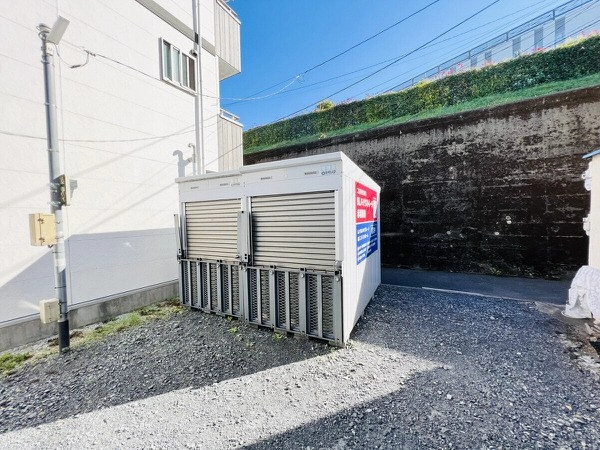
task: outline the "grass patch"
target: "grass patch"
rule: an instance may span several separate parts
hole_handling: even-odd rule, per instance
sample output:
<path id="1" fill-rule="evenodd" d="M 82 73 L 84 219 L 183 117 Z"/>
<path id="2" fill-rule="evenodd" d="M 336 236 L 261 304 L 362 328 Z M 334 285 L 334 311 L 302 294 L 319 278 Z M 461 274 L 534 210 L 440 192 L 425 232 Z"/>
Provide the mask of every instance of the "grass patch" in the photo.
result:
<path id="1" fill-rule="evenodd" d="M 5 376 L 9 375 L 15 371 L 20 367 L 27 361 L 34 357 L 32 353 L 27 352 L 25 353 L 6 353 L 0 356 L 0 375 Z"/>
<path id="2" fill-rule="evenodd" d="M 125 330 L 135 328 L 151 321 L 167 318 L 174 314 L 179 313 L 184 309 L 176 298 L 156 305 L 151 305 L 120 316 L 102 324 L 90 331 L 80 333 L 80 335 L 72 336 L 71 347 L 78 347 L 100 341 L 109 336 L 116 334 Z"/>
<path id="3" fill-rule="evenodd" d="M 148 322 L 167 318 L 184 310 L 177 299 L 172 299 L 156 305 L 151 305 L 120 316 L 104 323 L 92 329 L 73 330 L 70 335 L 72 348 L 80 347 L 101 341 L 107 337 L 131 328 L 138 327 Z M 33 363 L 49 356 L 57 354 L 58 338 L 48 340 L 48 345 L 44 347 L 31 351 L 17 353 L 9 352 L 0 355 L 0 377 L 8 376 L 27 363 Z"/>
<path id="4" fill-rule="evenodd" d="M 432 109 L 415 114 L 402 116 L 391 119 L 386 119 L 370 123 L 364 123 L 328 132 L 304 136 L 298 139 L 244 149 L 244 154 L 250 154 L 282 147 L 312 143 L 323 139 L 358 133 L 383 127 L 391 126 L 426 119 L 435 118 L 486 108 L 532 99 L 556 93 L 600 85 L 600 74 L 594 74 L 579 78 L 542 84 L 534 87 L 500 94 L 495 94 L 450 106 Z"/>
<path id="5" fill-rule="evenodd" d="M 147 321 L 139 312 L 133 312 L 121 316 L 115 319 L 105 323 L 99 326 L 88 333 L 84 333 L 80 336 L 75 336 L 71 341 L 71 347 L 78 347 L 102 340 L 109 336 L 128 329 L 137 327 Z"/>

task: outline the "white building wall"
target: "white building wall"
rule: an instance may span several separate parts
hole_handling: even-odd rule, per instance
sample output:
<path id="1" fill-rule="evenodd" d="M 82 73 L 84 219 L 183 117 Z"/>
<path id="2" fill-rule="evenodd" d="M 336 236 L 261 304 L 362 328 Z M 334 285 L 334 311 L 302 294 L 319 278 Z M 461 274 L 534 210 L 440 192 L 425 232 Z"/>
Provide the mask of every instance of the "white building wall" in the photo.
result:
<path id="1" fill-rule="evenodd" d="M 218 171 L 218 117 L 220 112 L 219 89 L 218 58 L 202 48 L 202 78 L 205 85 L 203 92 L 204 130 L 203 147 L 205 162 L 205 170 L 208 172 L 214 172 Z"/>
<path id="2" fill-rule="evenodd" d="M 192 173 L 192 164 L 184 161 L 192 156 L 193 149 L 188 144 L 195 144 L 194 95 L 161 80 L 160 37 L 188 53 L 193 47 L 193 42 L 135 1 L 108 0 L 24 0 L 19 2 L 0 2 L 0 37 L 5 44 L 0 52 L 0 145 L 0 230 L 2 238 L 0 264 L 0 326 L 14 320 L 37 315 L 38 300 L 54 296 L 53 263 L 51 250 L 45 247 L 32 247 L 29 242 L 28 213 L 49 212 L 48 169 L 41 44 L 36 27 L 40 23 L 52 25 L 59 14 L 70 21 L 55 59 L 58 114 L 58 134 L 65 173 L 78 181 L 71 206 L 65 208 L 65 218 L 69 302 L 72 306 L 104 297 L 175 280 L 177 273 L 173 214 L 177 212 L 177 189 L 173 181 L 179 175 Z M 163 0 L 158 3 L 192 29 L 192 0 Z M 204 92 L 218 98 L 218 79 L 216 57 L 210 54 L 203 72 Z M 218 99 L 212 97 L 204 112 L 204 117 L 209 119 L 218 113 Z M 214 41 L 214 18 L 202 22 L 202 32 Z M 215 148 L 213 158 L 217 158 L 216 124 L 213 138 L 209 127 L 205 134 Z M 202 0 L 201 11 L 210 12 L 214 7 L 214 0 Z M 72 69 L 70 65 L 86 63 L 83 67 Z M 88 57 L 82 47 L 96 54 Z"/>
<path id="3" fill-rule="evenodd" d="M 201 34 L 203 38 L 213 45 L 215 45 L 216 40 L 215 37 L 215 0 L 202 0 L 200 6 L 200 24 Z"/>

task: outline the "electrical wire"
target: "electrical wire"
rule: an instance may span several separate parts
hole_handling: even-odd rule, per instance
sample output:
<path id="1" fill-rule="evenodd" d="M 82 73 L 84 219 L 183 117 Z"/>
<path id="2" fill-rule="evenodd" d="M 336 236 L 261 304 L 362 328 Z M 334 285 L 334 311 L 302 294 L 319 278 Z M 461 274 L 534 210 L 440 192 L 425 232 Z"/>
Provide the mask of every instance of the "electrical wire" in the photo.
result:
<path id="1" fill-rule="evenodd" d="M 312 86 L 313 84 L 300 87 L 290 91 L 288 88 L 295 83 L 302 80 L 304 75 L 315 69 L 363 44 L 405 21 L 441 0 L 435 0 L 419 10 L 407 16 L 388 27 L 324 61 L 306 70 L 293 78 L 286 84 L 276 92 L 264 96 L 246 97 L 241 98 L 235 97 L 227 97 L 213 96 L 206 94 L 200 94 L 204 98 L 208 98 L 231 101 L 234 102 L 224 105 L 225 107 L 237 104 L 243 102 L 265 100 L 279 95 L 283 93 L 303 89 Z M 104 59 L 123 66 L 153 80 L 159 80 L 155 76 L 121 61 L 103 54 L 89 50 L 84 47 L 77 47 L 81 50 L 86 53 L 86 59 L 84 63 L 73 65 L 63 59 L 57 49 L 57 53 L 59 57 L 68 67 L 73 69 L 83 67 L 89 63 L 90 56 Z M 362 70 L 382 64 L 386 61 L 392 61 L 396 58 L 392 58 L 366 67 Z M 359 71 L 359 70 L 337 76 L 340 78 Z M 275 86 L 282 84 L 282 82 L 258 92 L 263 92 Z M 462 33 L 448 39 L 452 39 L 465 33 Z M 512 13 L 504 17 L 516 14 Z M 317 83 L 323 83 L 327 80 L 325 80 Z M 524 8 L 518 12 L 528 8 Z M 424 48 L 430 46 L 426 45 Z"/>
<path id="2" fill-rule="evenodd" d="M 190 133 L 194 131 L 193 129 L 191 130 L 183 131 L 164 135 L 147 137 L 143 138 L 119 139 L 96 140 L 90 139 L 59 139 L 60 142 L 73 143 L 111 143 L 134 142 L 147 141 L 167 138 Z M 11 131 L 0 130 L 0 134 L 18 137 L 20 137 L 41 140 L 46 140 L 46 137 L 10 132 Z M 193 127 L 193 124 L 185 128 Z"/>
<path id="3" fill-rule="evenodd" d="M 536 3 L 530 5 L 519 10 L 498 18 L 487 23 L 470 29 L 447 38 L 440 41 L 435 44 L 428 45 L 423 48 L 430 48 L 441 43 L 450 41 L 456 38 L 474 31 L 488 26 L 493 23 L 500 21 L 509 17 L 514 16 L 522 12 L 536 7 L 541 4 L 547 3 L 547 0 L 541 0 Z M 350 72 L 344 73 L 328 79 L 315 82 L 293 89 L 287 89 L 285 93 L 301 90 L 308 88 L 315 85 L 320 84 L 371 68 L 384 64 L 397 58 L 398 56 L 387 59 Z M 509 25 L 515 23 L 520 22 L 522 18 L 527 17 L 529 14 L 524 14 L 508 23 Z M 284 81 L 264 89 L 253 95 L 263 92 L 286 82 Z M 232 106 L 241 102 L 240 100 L 232 103 L 228 103 L 223 106 L 227 107 Z M 493 30 L 485 33 L 477 37 L 493 34 L 495 34 Z M 430 52 L 421 55 L 421 56 L 409 60 L 415 60 L 432 53 Z M 471 37 L 469 41 L 473 40 L 475 38 Z M 303 72 L 305 75 L 308 71 Z M 386 30 L 390 28 L 389 26 Z M 319 65 L 313 67 L 315 68 Z"/>
<path id="4" fill-rule="evenodd" d="M 189 133 L 194 130 L 185 130 L 194 126 L 193 124 L 185 128 L 181 131 L 164 135 L 154 136 L 141 138 L 119 139 L 96 140 L 90 139 L 58 139 L 62 142 L 75 143 L 111 143 L 130 142 L 147 141 L 172 137 Z M 0 134 L 19 137 L 41 140 L 46 140 L 46 137 L 32 135 L 12 132 L 4 130 L 0 130 Z M 583 25 L 569 34 L 566 38 L 569 38 L 575 36 L 587 28 L 600 22 L 600 18 Z M 568 19 L 567 23 L 573 20 L 578 16 L 582 14 L 588 9 L 600 0 L 596 0 L 586 7 L 586 9 L 579 12 Z M 384 126 L 390 121 L 392 121 L 396 118 L 391 118 L 390 120 L 376 125 L 376 129 L 378 127 Z M 554 44 L 550 44 L 544 48 L 551 48 Z M 549 30 L 547 34 L 552 34 Z M 530 50 L 534 48 L 532 47 L 527 49 Z M 353 72 L 357 72 L 363 69 L 361 69 Z"/>
<path id="5" fill-rule="evenodd" d="M 313 90 L 309 88 L 343 78 L 353 74 L 358 73 L 371 68 L 379 66 L 393 60 L 399 56 L 395 56 L 371 65 L 367 66 L 329 78 L 292 89 L 287 90 L 278 95 L 279 98 L 292 94 L 299 91 L 308 91 Z M 499 21 L 546 2 L 546 0 L 543 0 L 535 4 L 497 19 L 486 24 L 478 26 L 440 41 L 435 44 L 430 44 L 425 48 L 431 48 L 439 44 L 450 41 L 458 37 L 487 26 L 491 23 Z M 488 36 L 497 34 L 496 30 L 491 30 L 475 37 L 472 37 L 460 43 L 468 42 Z M 412 72 L 416 69 L 429 65 L 425 63 L 402 73 L 394 77 L 394 79 Z M 418 56 L 404 61 L 415 61 L 433 53 L 433 50 Z M 523 15 L 504 25 L 512 25 L 528 15 Z M 387 83 L 386 81 L 377 85 L 362 92 L 361 94 L 368 92 L 375 88 Z M 230 103 L 223 105 L 226 107 L 233 105 L 238 102 Z M 436 51 L 449 47 L 448 46 L 436 48 Z M 339 82 L 328 84 L 328 86 L 339 84 Z"/>
<path id="6" fill-rule="evenodd" d="M 441 0 L 435 0 L 422 8 L 414 12 L 382 30 L 366 38 L 354 45 L 319 63 L 305 70 L 291 79 L 292 83 L 301 78 L 305 75 L 351 51 L 352 50 L 379 36 L 389 30 L 399 25 L 435 4 Z M 243 101 L 252 100 L 254 96 L 278 86 L 290 80 L 290 78 L 260 91 L 247 98 L 241 99 L 231 104 L 235 104 Z"/>
<path id="7" fill-rule="evenodd" d="M 282 94 L 284 96 L 294 92 L 295 91 L 303 90 L 312 86 L 332 80 L 338 79 L 353 73 L 357 73 L 367 68 L 363 68 L 355 71 L 344 74 L 314 83 L 305 86 L 290 90 Z M 414 72 L 415 68 L 397 75 L 396 75 L 390 79 L 369 88 L 361 92 L 360 95 L 365 94 L 368 92 L 373 92 L 377 88 L 386 84 L 390 81 L 394 79 L 398 78 L 411 72 Z M 480 26 L 455 35 L 451 37 L 438 42 L 435 45 L 452 40 L 459 36 L 472 32 L 472 31 L 483 27 L 489 25 L 489 23 Z M 528 7 L 507 15 L 501 18 L 494 20 L 497 21 L 509 17 L 531 8 L 545 2 L 542 1 Z M 370 95 L 379 95 L 382 93 L 393 91 L 401 86 L 407 82 L 403 82 L 391 88 L 389 88 L 381 92 L 377 92 Z M 522 15 L 502 26 L 504 27 L 509 26 L 518 22 L 523 18 L 527 16 L 527 14 Z M 595 4 L 599 0 L 595 0 L 595 1 L 588 5 L 583 10 L 579 12 L 569 20 L 566 22 L 568 22 L 578 15 L 583 13 Z M 494 30 L 490 30 L 478 36 L 479 40 L 486 36 L 498 34 Z M 464 41 L 470 43 L 469 47 L 473 46 L 473 38 L 469 38 L 468 40 Z M 427 54 L 427 53 L 415 58 L 409 59 L 409 61 L 421 58 Z M 416 69 L 426 67 L 425 63 L 420 65 L 416 67 Z M 384 62 L 380 62 L 368 67 L 373 67 L 381 64 Z M 394 59 L 394 58 L 386 60 L 386 61 L 390 61 Z M 507 45 L 510 47 L 511 43 Z M 454 50 L 458 53 L 460 51 Z M 589 24 L 585 26 L 590 26 Z"/>
<path id="8" fill-rule="evenodd" d="M 418 14 L 427 9 L 433 5 L 439 2 L 441 0 L 435 0 L 422 8 L 414 12 L 391 25 L 384 29 L 352 46 L 347 49 L 320 63 L 319 63 L 304 71 L 301 75 L 305 75 L 314 70 L 334 60 L 356 48 L 373 39 L 379 36 L 385 32 L 399 25 Z"/>
<path id="9" fill-rule="evenodd" d="M 371 73 L 357 81 L 331 94 L 322 98 L 330 98 L 366 80 L 388 68 L 396 64 L 408 56 L 415 53 L 423 48 L 427 45 L 435 41 L 481 13 L 502 0 L 494 0 L 494 1 L 465 19 L 456 24 L 438 35 L 407 53 L 395 59 L 383 67 Z M 275 122 L 289 118 L 303 111 L 316 105 L 319 102 L 314 102 L 286 116 L 276 120 Z"/>
<path id="10" fill-rule="evenodd" d="M 85 51 L 86 55 L 86 60 L 82 63 L 73 65 L 64 60 L 61 55 L 60 52 L 59 46 L 56 44 L 54 44 L 54 48 L 56 49 L 56 53 L 60 60 L 66 64 L 70 69 L 74 69 L 83 67 L 89 63 L 89 61 L 90 53 L 86 51 L 81 46 L 80 49 Z"/>
<path id="11" fill-rule="evenodd" d="M 79 47 L 82 51 L 86 53 L 86 61 L 81 64 L 72 65 L 63 59 L 57 51 L 59 57 L 69 68 L 73 69 L 82 67 L 88 64 L 90 56 L 100 58 L 120 65 L 136 72 L 155 81 L 161 81 L 153 75 L 150 74 L 128 64 L 108 56 L 90 50 L 83 47 Z M 265 99 L 277 95 L 290 86 L 300 78 L 300 76 L 296 76 L 291 82 L 275 93 L 260 97 L 248 98 L 231 98 L 215 96 L 199 93 L 202 97 L 222 100 L 243 101 L 253 101 Z"/>
<path id="12" fill-rule="evenodd" d="M 589 4 L 582 10 L 577 13 L 567 20 L 566 23 L 568 23 L 581 14 L 582 14 L 599 1 L 595 0 Z M 388 92 L 393 91 L 399 88 L 404 85 L 413 79 L 407 80 L 381 92 Z M 512 41 L 508 40 L 505 46 L 501 46 L 497 47 L 497 51 L 501 51 L 509 49 L 512 45 Z M 393 79 L 399 78 L 402 74 L 391 79 L 379 84 L 370 89 L 378 87 L 385 84 Z M 582 30 L 594 24 L 587 24 L 579 29 L 577 32 Z M 556 43 L 552 44 L 544 47 L 545 49 L 553 47 Z M 550 30 L 547 34 L 551 34 Z M 432 70 L 436 67 L 429 69 Z"/>
<path id="13" fill-rule="evenodd" d="M 157 81 L 156 77 L 147 73 L 128 64 L 107 56 L 102 54 L 93 52 L 83 47 L 82 50 L 89 54 L 89 55 L 107 60 L 125 67 L 138 73 Z"/>
<path id="14" fill-rule="evenodd" d="M 59 141 L 66 142 L 75 143 L 79 142 L 84 143 L 110 143 L 133 142 L 148 141 L 152 140 L 163 139 L 190 133 L 194 131 L 194 129 L 190 129 L 192 130 L 182 131 L 165 135 L 140 138 L 122 139 L 94 140 L 84 139 L 59 139 Z M 185 128 L 193 127 L 195 125 L 191 125 Z"/>

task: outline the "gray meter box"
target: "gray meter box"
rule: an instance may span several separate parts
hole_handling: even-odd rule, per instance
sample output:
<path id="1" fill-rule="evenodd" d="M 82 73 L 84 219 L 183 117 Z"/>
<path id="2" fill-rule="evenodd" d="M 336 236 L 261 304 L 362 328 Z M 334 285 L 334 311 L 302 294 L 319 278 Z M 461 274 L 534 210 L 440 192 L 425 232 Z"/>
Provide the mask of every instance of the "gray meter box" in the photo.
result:
<path id="1" fill-rule="evenodd" d="M 342 346 L 380 284 L 379 186 L 343 153 L 326 154 L 241 167 L 239 170 L 177 179 L 180 199 L 179 239 L 180 297 L 184 305 L 210 312 L 238 317 L 250 323 L 323 339 Z"/>

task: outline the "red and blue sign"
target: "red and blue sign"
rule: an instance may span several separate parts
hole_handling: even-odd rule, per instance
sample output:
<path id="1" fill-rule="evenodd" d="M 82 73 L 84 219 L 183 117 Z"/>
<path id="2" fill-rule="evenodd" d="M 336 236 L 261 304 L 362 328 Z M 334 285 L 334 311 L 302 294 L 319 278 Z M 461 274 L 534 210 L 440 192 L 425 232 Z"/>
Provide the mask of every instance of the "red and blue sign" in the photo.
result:
<path id="1" fill-rule="evenodd" d="M 359 183 L 355 182 L 355 211 L 357 250 L 357 263 L 358 265 L 378 249 L 378 219 L 377 215 L 378 205 L 377 192 Z"/>

